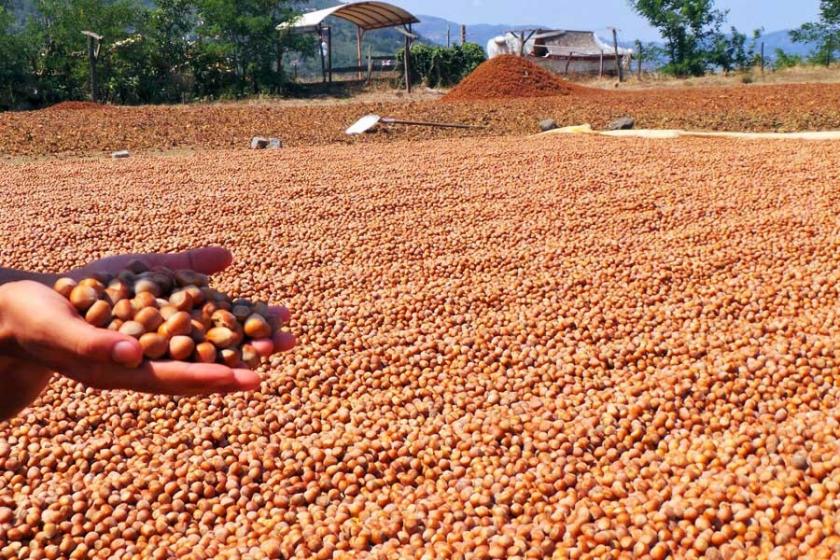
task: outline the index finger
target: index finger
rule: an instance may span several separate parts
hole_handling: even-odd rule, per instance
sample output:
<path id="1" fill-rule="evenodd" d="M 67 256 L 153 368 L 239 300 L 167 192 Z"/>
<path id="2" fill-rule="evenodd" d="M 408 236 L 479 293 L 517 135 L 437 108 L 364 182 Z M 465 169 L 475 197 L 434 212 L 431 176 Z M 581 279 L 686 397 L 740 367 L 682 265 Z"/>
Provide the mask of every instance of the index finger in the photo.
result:
<path id="1" fill-rule="evenodd" d="M 113 367 L 98 370 L 93 376 L 87 372 L 74 377 L 83 383 L 99 389 L 110 390 L 120 389 L 152 394 L 188 396 L 256 390 L 260 384 L 260 376 L 251 370 L 241 369 L 232 369 L 222 365 L 173 362 L 146 362 L 140 369 L 132 369 Z"/>

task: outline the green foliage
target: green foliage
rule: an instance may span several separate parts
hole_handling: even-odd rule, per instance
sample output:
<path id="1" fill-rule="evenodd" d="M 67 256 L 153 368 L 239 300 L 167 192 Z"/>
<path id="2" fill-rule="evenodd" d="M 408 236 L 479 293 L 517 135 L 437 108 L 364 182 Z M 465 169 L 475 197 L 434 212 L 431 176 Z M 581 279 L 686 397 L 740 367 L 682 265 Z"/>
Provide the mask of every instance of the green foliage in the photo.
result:
<path id="1" fill-rule="evenodd" d="M 734 70 L 745 71 L 760 63 L 760 54 L 757 50 L 757 43 L 763 33 L 763 29 L 754 30 L 752 40 L 748 43 L 747 35 L 740 32 L 733 26 L 729 35 L 719 34 L 715 37 L 714 45 L 709 54 L 709 62 L 720 68 L 727 74 Z"/>
<path id="2" fill-rule="evenodd" d="M 774 69 L 778 70 L 783 69 L 790 68 L 801 65 L 803 62 L 803 57 L 796 54 L 789 54 L 781 49 L 776 49 L 775 54 Z"/>
<path id="3" fill-rule="evenodd" d="M 448 87 L 458 83 L 479 65 L 486 60 L 486 55 L 481 46 L 471 43 L 449 47 L 435 47 L 422 44 L 411 45 L 412 82 L 422 81 L 430 87 Z M 398 60 L 403 60 L 404 50 L 401 50 L 398 55 Z M 404 68 L 401 64 L 400 71 L 404 77 Z"/>
<path id="4" fill-rule="evenodd" d="M 28 72 L 28 65 L 27 60 L 32 54 L 22 36 L 13 31 L 14 19 L 12 14 L 0 2 L 0 53 L 3 53 L 0 57 L 0 110 L 14 107 L 26 101 L 31 94 L 31 77 Z"/>
<path id="5" fill-rule="evenodd" d="M 669 61 L 663 71 L 677 76 L 702 75 L 714 61 L 717 41 L 720 36 L 720 29 L 726 17 L 726 13 L 715 8 L 714 0 L 629 0 L 630 6 L 660 31 L 666 42 L 666 48 Z"/>
<path id="6" fill-rule="evenodd" d="M 804 43 L 815 42 L 819 45 L 811 57 L 812 62 L 830 65 L 835 58 L 835 54 L 840 48 L 840 0 L 820 0 L 820 20 L 816 22 L 810 22 L 791 32 L 791 38 L 796 42 Z"/>
<path id="7" fill-rule="evenodd" d="M 84 99 L 90 96 L 90 68 L 87 39 L 81 31 L 89 30 L 103 36 L 96 65 L 101 100 L 121 103 L 145 103 L 174 102 L 197 98 L 233 97 L 257 93 L 277 93 L 284 87 L 283 56 L 287 49 L 311 49 L 312 43 L 307 37 L 277 33 L 276 26 L 294 16 L 297 0 L 85 0 L 35 0 L 24 3 L 0 0 L 0 109 L 35 107 L 70 99 Z"/>

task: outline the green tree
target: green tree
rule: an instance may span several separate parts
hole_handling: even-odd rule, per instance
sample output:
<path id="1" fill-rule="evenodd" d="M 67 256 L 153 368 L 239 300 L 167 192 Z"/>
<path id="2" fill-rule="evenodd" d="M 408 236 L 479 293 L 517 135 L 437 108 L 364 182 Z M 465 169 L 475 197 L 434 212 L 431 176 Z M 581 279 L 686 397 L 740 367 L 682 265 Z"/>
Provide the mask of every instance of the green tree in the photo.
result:
<path id="1" fill-rule="evenodd" d="M 126 39 L 138 28 L 146 9 L 136 0 L 40 0 L 36 3 L 37 13 L 28 23 L 29 39 L 40 47 L 35 70 L 39 83 L 39 89 L 42 93 L 42 102 L 48 103 L 68 99 L 84 98 L 88 92 L 89 64 L 87 54 L 87 38 L 81 34 L 85 30 L 92 31 L 104 37 L 101 49 L 99 65 L 102 83 L 108 83 L 111 50 L 110 45 Z"/>
<path id="2" fill-rule="evenodd" d="M 806 43 L 816 42 L 819 46 L 813 57 L 815 61 L 822 62 L 829 66 L 834 59 L 834 54 L 840 47 L 840 0 L 820 0 L 820 20 L 816 22 L 810 22 L 803 25 L 798 29 L 791 32 L 791 37 L 795 42 Z"/>
<path id="3" fill-rule="evenodd" d="M 718 34 L 714 42 L 714 46 L 710 54 L 709 60 L 727 74 L 734 70 L 746 70 L 757 64 L 760 56 L 757 51 L 757 44 L 764 30 L 759 28 L 753 32 L 752 40 L 748 41 L 748 37 L 733 26 L 729 35 Z"/>
<path id="4" fill-rule="evenodd" d="M 775 51 L 775 59 L 773 67 L 777 70 L 791 68 L 802 64 L 803 60 L 802 56 L 795 54 L 789 54 L 778 47 Z"/>
<path id="5" fill-rule="evenodd" d="M 20 30 L 16 28 L 13 14 L 10 8 L 10 1 L 0 0 L 0 54 L 0 97 L 0 109 L 14 108 L 24 103 L 31 94 L 32 73 L 28 61 L 30 54 L 28 44 Z"/>
<path id="6" fill-rule="evenodd" d="M 297 14 L 292 7 L 293 1 L 261 0 L 197 0 L 197 4 L 200 23 L 197 28 L 201 53 L 199 57 L 204 63 L 214 60 L 219 71 L 216 78 L 224 82 L 231 80 L 237 94 L 268 92 L 277 92 L 283 83 L 282 70 L 282 57 L 290 35 L 278 33 L 276 26 Z"/>
<path id="7" fill-rule="evenodd" d="M 631 7 L 657 28 L 665 39 L 669 62 L 664 71 L 678 76 L 703 75 L 714 57 L 715 41 L 719 36 L 721 27 L 726 17 L 726 13 L 715 8 L 714 0 L 629 0 Z"/>

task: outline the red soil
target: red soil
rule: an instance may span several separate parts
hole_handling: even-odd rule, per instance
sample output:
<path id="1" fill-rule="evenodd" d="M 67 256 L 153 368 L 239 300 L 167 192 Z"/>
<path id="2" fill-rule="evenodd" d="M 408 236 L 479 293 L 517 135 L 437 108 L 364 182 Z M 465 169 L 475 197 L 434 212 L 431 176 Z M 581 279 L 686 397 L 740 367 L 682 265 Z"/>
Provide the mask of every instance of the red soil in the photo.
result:
<path id="1" fill-rule="evenodd" d="M 567 82 L 549 71 L 521 57 L 506 55 L 487 60 L 477 68 L 443 98 L 444 101 L 470 101 L 488 99 L 562 96 L 573 94 L 590 94 L 597 91 Z"/>

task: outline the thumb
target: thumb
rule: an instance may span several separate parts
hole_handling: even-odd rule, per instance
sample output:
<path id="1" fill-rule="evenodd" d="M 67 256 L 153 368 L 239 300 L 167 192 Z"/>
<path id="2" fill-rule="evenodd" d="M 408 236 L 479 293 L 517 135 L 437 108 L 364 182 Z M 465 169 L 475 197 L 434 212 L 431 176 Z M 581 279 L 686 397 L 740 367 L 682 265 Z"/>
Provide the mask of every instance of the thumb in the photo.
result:
<path id="1" fill-rule="evenodd" d="M 58 323 L 53 331 L 56 345 L 79 360 L 92 362 L 117 364 L 132 368 L 139 367 L 143 360 L 143 351 L 137 339 L 119 333 L 94 327 L 79 318 L 70 318 Z"/>

